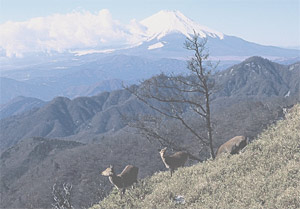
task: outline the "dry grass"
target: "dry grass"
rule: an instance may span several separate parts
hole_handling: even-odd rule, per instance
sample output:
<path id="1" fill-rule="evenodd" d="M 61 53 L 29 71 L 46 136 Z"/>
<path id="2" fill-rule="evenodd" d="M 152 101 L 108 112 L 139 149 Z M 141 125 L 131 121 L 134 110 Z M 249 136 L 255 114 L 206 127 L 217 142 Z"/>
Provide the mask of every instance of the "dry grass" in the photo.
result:
<path id="1" fill-rule="evenodd" d="M 110 195 L 98 204 L 92 207 L 93 209 L 106 208 L 204 208 L 220 208 L 224 209 L 228 208 L 300 208 L 300 104 L 297 104 L 287 116 L 286 120 L 278 121 L 277 124 L 270 127 L 259 136 L 256 141 L 246 147 L 242 154 L 230 156 L 226 154 L 214 161 L 210 160 L 194 166 L 180 169 L 170 179 L 169 172 L 160 172 L 155 174 L 151 177 L 141 180 L 134 189 L 129 190 L 123 199 L 120 199 L 119 195 L 116 190 L 113 190 Z M 184 202 L 180 203 L 175 201 L 176 196 L 183 196 Z"/>

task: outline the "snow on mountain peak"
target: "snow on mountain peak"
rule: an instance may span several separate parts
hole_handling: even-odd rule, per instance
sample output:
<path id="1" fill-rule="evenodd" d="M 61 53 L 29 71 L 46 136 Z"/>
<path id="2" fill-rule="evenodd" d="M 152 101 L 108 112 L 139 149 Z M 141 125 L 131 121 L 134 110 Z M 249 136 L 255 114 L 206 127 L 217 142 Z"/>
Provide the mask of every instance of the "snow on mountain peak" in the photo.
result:
<path id="1" fill-rule="evenodd" d="M 151 39 L 155 38 L 160 39 L 166 35 L 170 33 L 177 32 L 181 33 L 188 37 L 196 31 L 202 38 L 209 36 L 214 38 L 218 38 L 222 39 L 224 38 L 224 34 L 213 30 L 205 26 L 203 26 L 186 17 L 180 12 L 176 10 L 172 11 L 167 10 L 163 10 L 139 22 L 143 25 L 147 27 L 147 36 Z"/>

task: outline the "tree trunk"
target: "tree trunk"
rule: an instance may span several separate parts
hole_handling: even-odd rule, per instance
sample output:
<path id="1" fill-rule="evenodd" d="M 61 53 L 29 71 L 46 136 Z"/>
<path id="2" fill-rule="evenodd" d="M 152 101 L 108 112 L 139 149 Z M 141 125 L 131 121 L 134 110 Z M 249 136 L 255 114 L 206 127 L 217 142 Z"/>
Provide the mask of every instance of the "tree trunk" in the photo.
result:
<path id="1" fill-rule="evenodd" d="M 213 142 L 212 131 L 211 120 L 210 111 L 210 107 L 209 94 L 206 88 L 206 118 L 207 130 L 209 145 L 210 153 L 212 158 L 215 159 L 215 155 L 213 147 Z"/>

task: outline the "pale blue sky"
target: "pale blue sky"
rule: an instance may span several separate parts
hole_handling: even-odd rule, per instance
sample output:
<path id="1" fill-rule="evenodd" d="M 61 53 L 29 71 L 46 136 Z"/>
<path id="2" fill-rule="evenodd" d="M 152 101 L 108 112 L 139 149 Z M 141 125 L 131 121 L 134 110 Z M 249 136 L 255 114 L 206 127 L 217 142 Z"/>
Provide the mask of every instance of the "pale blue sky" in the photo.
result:
<path id="1" fill-rule="evenodd" d="M 126 24 L 132 19 L 141 20 L 163 9 L 172 10 L 178 10 L 188 17 L 201 24 L 213 29 L 224 33 L 224 34 L 237 36 L 249 41 L 255 42 L 260 44 L 290 47 L 300 47 L 300 0 L 151 0 L 60 0 L 0 0 L 0 24 L 9 21 L 24 21 L 34 17 L 43 17 L 57 13 L 64 14 L 69 13 L 75 10 L 86 10 L 95 13 L 103 9 L 108 9 L 114 19 Z"/>

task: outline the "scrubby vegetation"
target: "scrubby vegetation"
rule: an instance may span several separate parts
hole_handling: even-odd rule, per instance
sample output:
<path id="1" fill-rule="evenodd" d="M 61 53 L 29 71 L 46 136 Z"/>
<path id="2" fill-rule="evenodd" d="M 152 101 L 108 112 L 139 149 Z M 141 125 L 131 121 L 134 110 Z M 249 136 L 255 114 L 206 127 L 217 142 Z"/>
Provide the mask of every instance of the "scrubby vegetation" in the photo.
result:
<path id="1" fill-rule="evenodd" d="M 254 142 L 248 145 L 241 154 L 235 155 L 224 155 L 214 160 L 209 160 L 190 167 L 182 168 L 175 172 L 171 179 L 168 172 L 159 172 L 148 178 L 139 181 L 133 190 L 131 188 L 121 200 L 118 193 L 115 188 L 111 194 L 98 204 L 93 206 L 92 209 L 107 208 L 300 208 L 300 116 L 300 103 L 290 111 L 285 120 L 278 121 L 277 124 L 271 126 L 261 134 L 257 138 Z"/>

